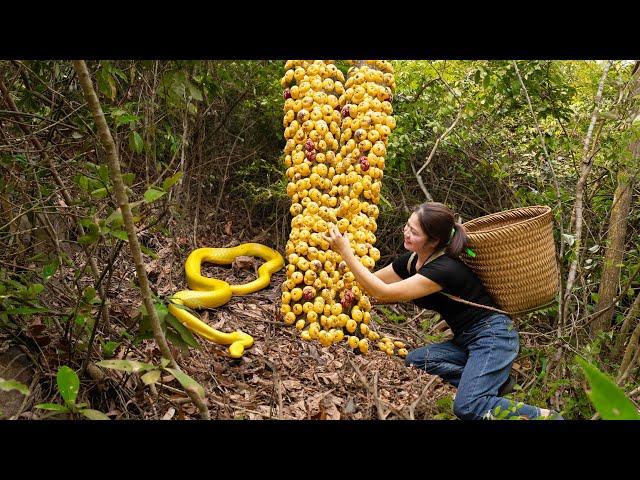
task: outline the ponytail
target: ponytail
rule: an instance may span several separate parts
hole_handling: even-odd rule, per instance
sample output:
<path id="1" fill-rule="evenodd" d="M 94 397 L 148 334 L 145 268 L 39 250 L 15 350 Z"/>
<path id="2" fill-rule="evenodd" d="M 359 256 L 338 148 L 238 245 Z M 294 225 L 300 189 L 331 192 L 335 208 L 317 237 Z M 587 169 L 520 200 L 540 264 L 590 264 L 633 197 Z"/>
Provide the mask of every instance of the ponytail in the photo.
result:
<path id="1" fill-rule="evenodd" d="M 451 231 L 451 236 L 446 246 L 446 253 L 451 256 L 456 258 L 467 248 L 468 238 L 465 229 L 460 223 L 454 222 L 453 227 Z"/>

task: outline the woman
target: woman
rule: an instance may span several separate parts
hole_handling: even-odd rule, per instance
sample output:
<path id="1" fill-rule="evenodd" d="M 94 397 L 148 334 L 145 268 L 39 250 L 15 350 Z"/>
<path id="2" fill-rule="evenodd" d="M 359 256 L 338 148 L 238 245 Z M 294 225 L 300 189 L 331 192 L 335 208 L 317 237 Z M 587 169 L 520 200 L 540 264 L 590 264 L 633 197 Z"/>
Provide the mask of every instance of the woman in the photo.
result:
<path id="1" fill-rule="evenodd" d="M 501 313 L 455 301 L 442 293 L 452 295 L 477 304 L 498 308 L 479 279 L 458 257 L 467 245 L 467 236 L 463 226 L 455 222 L 453 212 L 441 203 L 427 202 L 415 209 L 404 228 L 404 247 L 409 251 L 395 259 L 390 265 L 372 273 L 354 255 L 348 239 L 333 225 L 325 237 L 335 251 L 340 254 L 363 289 L 380 303 L 413 302 L 420 307 L 436 311 L 444 318 L 454 334 L 453 339 L 444 343 L 428 345 L 411 351 L 405 359 L 406 366 L 415 366 L 439 377 L 458 388 L 453 407 L 454 413 L 459 419 L 475 419 L 490 418 L 497 408 L 511 411 L 510 416 L 562 419 L 555 411 L 519 403 L 516 408 L 514 402 L 500 396 L 512 390 L 514 382 L 509 373 L 519 350 L 519 337 L 510 317 Z"/>

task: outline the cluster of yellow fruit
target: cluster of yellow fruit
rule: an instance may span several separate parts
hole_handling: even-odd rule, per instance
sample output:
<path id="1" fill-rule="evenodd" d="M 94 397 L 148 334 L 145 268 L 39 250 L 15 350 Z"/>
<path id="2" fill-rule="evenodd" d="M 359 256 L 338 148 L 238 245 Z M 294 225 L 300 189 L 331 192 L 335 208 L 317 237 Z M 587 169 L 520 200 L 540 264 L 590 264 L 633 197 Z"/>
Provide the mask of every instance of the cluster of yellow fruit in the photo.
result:
<path id="1" fill-rule="evenodd" d="M 291 232 L 285 250 L 287 260 L 286 279 L 283 284 L 280 313 L 285 323 L 294 324 L 305 340 L 318 340 L 324 347 L 345 340 L 351 347 L 365 353 L 369 350 L 369 341 L 376 342 L 381 350 L 393 355 L 395 346 L 401 356 L 407 355 L 404 347 L 380 339 L 380 335 L 370 328 L 371 302 L 340 255 L 332 250 L 323 235 L 327 234 L 332 224 L 347 237 L 354 252 L 366 268 L 372 271 L 381 254 L 375 246 L 379 203 L 388 137 L 395 126 L 391 104 L 395 83 L 392 66 L 388 61 L 374 60 L 353 62 L 348 71 L 346 83 L 343 74 L 332 61 L 288 60 L 281 83 L 284 90 L 284 148 L 288 194 L 291 198 Z"/>

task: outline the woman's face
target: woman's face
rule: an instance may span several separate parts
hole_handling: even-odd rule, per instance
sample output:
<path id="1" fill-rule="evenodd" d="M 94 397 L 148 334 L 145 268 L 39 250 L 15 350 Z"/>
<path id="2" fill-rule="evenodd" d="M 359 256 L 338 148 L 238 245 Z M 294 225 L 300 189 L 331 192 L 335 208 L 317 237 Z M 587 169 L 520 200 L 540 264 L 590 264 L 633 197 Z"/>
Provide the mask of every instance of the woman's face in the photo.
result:
<path id="1" fill-rule="evenodd" d="M 422 248 L 426 244 L 428 237 L 422 230 L 419 223 L 417 213 L 412 213 L 404 227 L 403 233 L 404 235 L 404 247 L 409 250 L 416 252 Z"/>

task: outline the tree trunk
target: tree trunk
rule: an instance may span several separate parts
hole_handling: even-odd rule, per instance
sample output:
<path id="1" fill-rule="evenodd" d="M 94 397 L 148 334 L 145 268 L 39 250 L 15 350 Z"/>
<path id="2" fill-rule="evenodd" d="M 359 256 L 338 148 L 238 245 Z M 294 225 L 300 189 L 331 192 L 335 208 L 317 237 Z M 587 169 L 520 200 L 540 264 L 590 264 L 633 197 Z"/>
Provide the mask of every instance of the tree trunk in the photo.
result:
<path id="1" fill-rule="evenodd" d="M 638 359 L 638 350 L 640 347 L 639 343 L 640 337 L 640 322 L 636 327 L 626 348 L 624 356 L 620 366 L 616 380 L 618 384 L 622 383 L 628 376 Z"/>
<path id="2" fill-rule="evenodd" d="M 592 133 L 596 123 L 598 111 L 606 78 L 612 62 L 607 62 L 603 71 L 594 103 L 594 107 L 584 143 L 580 175 L 576 189 L 576 196 L 574 209 L 575 227 L 575 238 L 573 248 L 574 256 L 569 269 L 566 286 L 562 318 L 566 320 L 569 310 L 570 301 L 577 274 L 577 268 L 579 263 L 582 243 L 582 233 L 584 192 L 588 176 L 591 170 L 593 156 L 588 154 L 594 149 L 591 146 Z"/>
<path id="3" fill-rule="evenodd" d="M 84 61 L 80 60 L 72 62 L 77 73 L 83 92 L 95 121 L 100 141 L 106 152 L 110 175 L 114 185 L 114 190 L 117 202 L 122 214 L 129 242 L 130 251 L 135 264 L 138 282 L 140 287 L 144 305 L 150 318 L 154 336 L 163 356 L 169 360 L 173 368 L 180 369 L 172 355 L 161 327 L 152 299 L 152 295 L 143 262 L 142 253 L 135 229 L 132 215 L 120 168 L 120 163 L 113 138 L 109 129 Z M 187 393 L 198 407 L 202 418 L 209 419 L 209 412 L 203 401 L 195 390 L 187 389 Z"/>
<path id="4" fill-rule="evenodd" d="M 601 330 L 606 330 L 610 328 L 613 315 L 615 311 L 614 300 L 618 293 L 621 266 L 623 258 L 628 220 L 632 197 L 633 187 L 627 167 L 623 166 L 618 174 L 618 184 L 614 196 L 610 218 L 609 229 L 606 244 L 606 252 L 604 258 L 604 265 L 599 287 L 597 304 L 595 308 L 596 312 L 602 310 L 602 312 L 594 318 L 591 324 L 591 333 L 594 334 Z M 640 147 L 640 141 L 633 146 L 634 150 Z"/>
<path id="5" fill-rule="evenodd" d="M 640 313 L 640 291 L 634 301 L 632 305 L 628 311 L 616 340 L 616 342 L 612 352 L 613 357 L 617 356 L 620 351 L 624 345 L 627 336 L 633 324 L 633 323 Z"/>
<path id="6" fill-rule="evenodd" d="M 617 177 L 617 187 L 615 192 L 611 211 L 604 263 L 598 294 L 598 300 L 595 311 L 600 312 L 593 320 L 590 327 L 591 333 L 595 334 L 601 330 L 606 330 L 610 328 L 613 315 L 615 311 L 614 299 L 618 293 L 618 286 L 620 278 L 620 266 L 623 260 L 628 219 L 633 193 L 634 180 L 633 173 L 637 167 L 640 154 L 640 139 L 629 144 L 630 159 L 621 161 Z M 634 104 L 633 98 L 640 92 L 640 73 L 637 69 L 639 62 L 630 82 L 629 96 Z M 636 108 L 631 108 L 631 111 L 637 113 Z"/>

